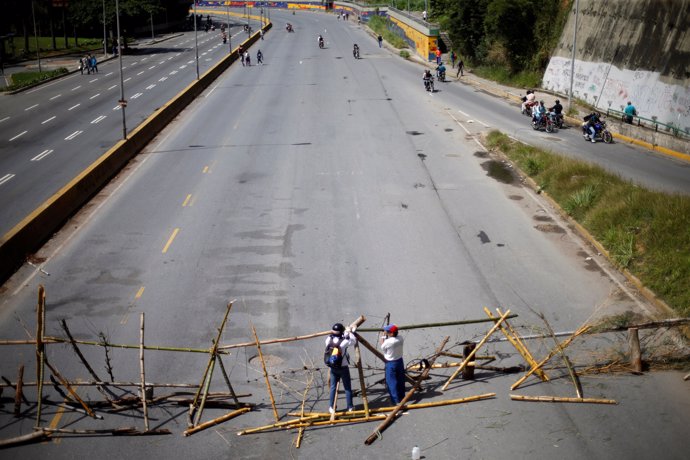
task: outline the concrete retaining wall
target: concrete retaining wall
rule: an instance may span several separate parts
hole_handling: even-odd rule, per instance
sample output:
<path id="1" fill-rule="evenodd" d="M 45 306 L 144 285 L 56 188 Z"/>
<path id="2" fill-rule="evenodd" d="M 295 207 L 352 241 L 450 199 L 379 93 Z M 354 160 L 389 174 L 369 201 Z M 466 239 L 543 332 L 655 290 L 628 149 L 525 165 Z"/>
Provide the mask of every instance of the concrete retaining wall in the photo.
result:
<path id="1" fill-rule="evenodd" d="M 128 139 L 119 142 L 55 194 L 47 200 L 0 239 L 0 282 L 4 281 L 12 275 L 30 253 L 34 252 L 47 240 L 74 214 L 104 186 L 191 102 L 200 94 L 238 58 L 236 49 L 158 110 L 145 121 L 128 134 Z M 260 38 L 257 32 L 241 44 L 245 50 Z M 270 22 L 263 30 L 272 28 Z"/>
<path id="2" fill-rule="evenodd" d="M 620 110 L 630 101 L 635 105 L 640 116 L 675 126 L 690 133 L 690 0 L 580 0 L 573 91 L 573 95 L 605 111 L 609 108 Z M 575 15 L 573 10 L 543 78 L 543 87 L 568 95 L 570 84 L 572 43 L 575 26 Z"/>

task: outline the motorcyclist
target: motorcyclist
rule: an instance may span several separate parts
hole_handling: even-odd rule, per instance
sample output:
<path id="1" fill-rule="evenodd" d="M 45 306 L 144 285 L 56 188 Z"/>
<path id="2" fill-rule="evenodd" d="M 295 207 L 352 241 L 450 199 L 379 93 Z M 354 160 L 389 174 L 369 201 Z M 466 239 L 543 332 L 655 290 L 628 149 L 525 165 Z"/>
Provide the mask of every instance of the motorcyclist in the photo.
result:
<path id="1" fill-rule="evenodd" d="M 596 134 L 596 127 L 600 120 L 599 116 L 596 112 L 592 112 L 592 113 L 584 117 L 585 123 L 583 123 L 583 131 L 587 130 L 590 134 L 585 134 L 585 139 L 590 139 L 592 143 L 596 142 L 595 138 Z"/>
<path id="2" fill-rule="evenodd" d="M 522 102 L 521 109 L 522 113 L 526 113 L 527 109 L 527 108 L 531 108 L 535 103 L 536 96 L 532 90 L 527 90 L 526 95 L 523 99 L 523 104 Z"/>
<path id="3" fill-rule="evenodd" d="M 423 79 L 425 88 L 429 91 L 431 83 L 433 81 L 433 77 L 431 73 L 431 70 L 427 69 L 426 69 L 423 74 Z"/>
<path id="4" fill-rule="evenodd" d="M 439 81 L 445 81 L 446 68 L 443 63 L 444 62 L 440 62 L 436 69 L 436 74 Z"/>
<path id="5" fill-rule="evenodd" d="M 533 112 L 533 122 L 539 125 L 542 121 L 543 116 L 544 117 L 546 113 L 546 109 L 544 103 L 542 99 L 536 107 Z"/>
<path id="6" fill-rule="evenodd" d="M 355 42 L 353 49 L 353 55 L 357 60 L 359 57 L 359 48 L 357 44 Z"/>
<path id="7" fill-rule="evenodd" d="M 319 34 L 318 39 L 318 43 L 320 48 L 324 47 L 323 46 L 324 40 L 321 34 L 320 36 Z"/>
<path id="8" fill-rule="evenodd" d="M 561 101 L 557 99 L 552 107 L 548 109 L 549 111 L 557 122 L 558 122 L 562 121 L 563 117 L 562 113 L 563 107 L 560 102 Z"/>

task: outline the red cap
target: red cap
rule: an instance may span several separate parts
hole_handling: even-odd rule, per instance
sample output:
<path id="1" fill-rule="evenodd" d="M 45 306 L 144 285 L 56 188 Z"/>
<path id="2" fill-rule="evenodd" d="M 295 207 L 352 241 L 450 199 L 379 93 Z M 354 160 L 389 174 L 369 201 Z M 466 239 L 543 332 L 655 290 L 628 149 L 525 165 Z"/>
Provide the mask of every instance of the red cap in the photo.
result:
<path id="1" fill-rule="evenodd" d="M 394 324 L 389 324 L 383 328 L 384 331 L 390 334 L 393 334 L 397 332 L 398 331 L 398 327 Z"/>

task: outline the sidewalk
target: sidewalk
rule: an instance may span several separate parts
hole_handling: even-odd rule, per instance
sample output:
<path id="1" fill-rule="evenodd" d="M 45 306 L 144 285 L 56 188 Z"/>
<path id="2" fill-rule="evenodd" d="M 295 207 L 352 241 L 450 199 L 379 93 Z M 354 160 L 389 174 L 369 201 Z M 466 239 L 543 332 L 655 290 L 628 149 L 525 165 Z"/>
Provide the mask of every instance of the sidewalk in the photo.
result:
<path id="1" fill-rule="evenodd" d="M 53 57 L 41 58 L 41 71 L 48 71 L 55 70 L 62 67 L 66 68 L 69 73 L 74 73 L 79 71 L 79 59 L 87 54 L 88 50 L 78 53 L 71 53 Z M 0 76 L 0 88 L 5 88 L 9 82 L 9 76 L 13 73 L 39 71 L 38 59 L 29 59 L 16 64 L 9 65 L 4 67 L 4 74 Z M 128 43 L 128 48 L 135 48 L 142 45 L 152 45 L 180 36 L 182 33 L 174 33 L 157 37 L 153 40 L 149 39 L 145 40 L 138 40 Z M 117 57 L 111 54 L 104 54 L 102 49 L 90 53 L 96 57 L 99 64 Z"/>

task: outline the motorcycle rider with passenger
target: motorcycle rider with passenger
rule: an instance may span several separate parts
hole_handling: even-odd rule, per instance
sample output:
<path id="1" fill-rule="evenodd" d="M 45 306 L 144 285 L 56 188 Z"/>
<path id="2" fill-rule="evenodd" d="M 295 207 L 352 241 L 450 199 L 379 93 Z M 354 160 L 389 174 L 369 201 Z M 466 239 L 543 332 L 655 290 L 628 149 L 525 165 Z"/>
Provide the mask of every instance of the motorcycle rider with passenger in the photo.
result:
<path id="1" fill-rule="evenodd" d="M 548 109 L 549 111 L 553 116 L 557 123 L 562 124 L 563 115 L 562 114 L 563 107 L 560 102 L 561 101 L 557 99 L 555 102 L 554 106 Z"/>
<path id="2" fill-rule="evenodd" d="M 596 127 L 599 122 L 599 116 L 596 112 L 592 112 L 592 113 L 584 117 L 585 122 L 582 126 L 584 131 L 590 132 L 589 134 L 585 134 L 585 139 L 589 139 L 593 143 L 597 142 L 595 141 L 596 134 Z"/>
<path id="3" fill-rule="evenodd" d="M 523 97 L 523 101 L 521 107 L 521 112 L 524 113 L 528 114 L 526 109 L 531 109 L 532 106 L 536 105 L 536 96 L 532 90 L 527 90 L 526 95 L 527 96 Z"/>
<path id="4" fill-rule="evenodd" d="M 544 105 L 544 101 L 543 100 L 539 102 L 539 103 L 534 110 L 533 115 L 533 124 L 534 122 L 537 126 L 538 125 L 542 123 L 542 119 L 546 114 L 546 109 Z"/>

